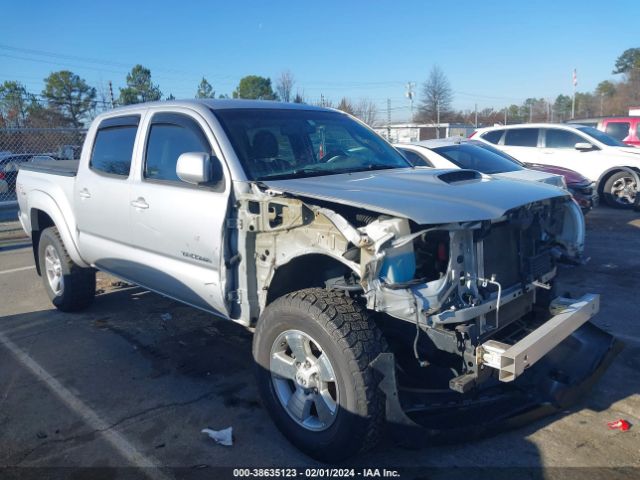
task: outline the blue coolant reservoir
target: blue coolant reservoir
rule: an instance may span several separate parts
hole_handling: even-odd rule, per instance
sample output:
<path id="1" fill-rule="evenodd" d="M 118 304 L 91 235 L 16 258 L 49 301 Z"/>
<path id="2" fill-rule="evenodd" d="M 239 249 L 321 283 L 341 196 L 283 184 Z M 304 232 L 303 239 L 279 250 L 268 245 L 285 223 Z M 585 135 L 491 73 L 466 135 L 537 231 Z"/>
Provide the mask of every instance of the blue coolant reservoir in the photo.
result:
<path id="1" fill-rule="evenodd" d="M 410 242 L 400 247 L 387 249 L 383 263 L 380 270 L 380 277 L 388 283 L 397 283 L 406 282 L 414 278 L 416 266 L 415 256 L 413 248 L 413 243 Z M 394 232 L 397 238 L 411 234 L 408 221 L 405 219 L 391 219 L 384 221 L 386 229 Z"/>

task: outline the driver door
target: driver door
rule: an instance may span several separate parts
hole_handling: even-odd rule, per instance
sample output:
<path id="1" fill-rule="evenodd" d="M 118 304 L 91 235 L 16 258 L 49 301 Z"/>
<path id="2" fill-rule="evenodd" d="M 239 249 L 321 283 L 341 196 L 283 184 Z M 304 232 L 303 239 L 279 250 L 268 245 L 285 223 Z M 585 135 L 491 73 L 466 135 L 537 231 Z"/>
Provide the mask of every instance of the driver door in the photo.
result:
<path id="1" fill-rule="evenodd" d="M 226 314 L 222 276 L 224 233 L 229 197 L 230 183 L 224 174 L 222 180 L 214 185 L 201 186 L 187 183 L 179 179 L 176 174 L 176 166 L 179 155 L 188 152 L 204 152 L 215 156 L 213 135 L 205 121 L 189 111 L 179 112 L 154 111 L 141 128 L 145 130 L 146 138 L 141 167 L 136 173 L 130 192 L 130 214 L 133 242 L 139 250 L 139 263 L 131 274 L 142 285 L 173 298 L 206 310 Z"/>

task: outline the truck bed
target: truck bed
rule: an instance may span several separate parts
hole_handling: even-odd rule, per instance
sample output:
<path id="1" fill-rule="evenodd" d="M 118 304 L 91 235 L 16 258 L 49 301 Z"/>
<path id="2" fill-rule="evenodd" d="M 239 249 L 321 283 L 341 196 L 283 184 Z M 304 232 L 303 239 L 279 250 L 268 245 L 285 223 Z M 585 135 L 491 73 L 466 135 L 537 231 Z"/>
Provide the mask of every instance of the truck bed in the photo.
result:
<path id="1" fill-rule="evenodd" d="M 76 177 L 78 170 L 79 160 L 60 160 L 56 161 L 28 162 L 20 165 L 20 170 L 25 170 L 50 174 L 71 177 Z"/>

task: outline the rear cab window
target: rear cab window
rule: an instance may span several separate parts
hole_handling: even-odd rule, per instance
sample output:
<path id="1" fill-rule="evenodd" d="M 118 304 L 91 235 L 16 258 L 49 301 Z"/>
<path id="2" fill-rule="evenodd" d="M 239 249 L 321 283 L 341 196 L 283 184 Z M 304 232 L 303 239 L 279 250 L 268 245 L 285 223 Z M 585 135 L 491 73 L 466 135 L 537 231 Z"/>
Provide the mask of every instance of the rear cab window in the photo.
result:
<path id="1" fill-rule="evenodd" d="M 538 144 L 539 128 L 515 128 L 506 130 L 506 133 L 504 141 L 504 146 L 533 147 L 537 147 Z"/>
<path id="2" fill-rule="evenodd" d="M 89 165 L 90 169 L 101 174 L 127 178 L 130 172 L 134 145 L 140 119 L 139 115 L 124 116 L 106 119 L 101 122 L 96 133 Z"/>

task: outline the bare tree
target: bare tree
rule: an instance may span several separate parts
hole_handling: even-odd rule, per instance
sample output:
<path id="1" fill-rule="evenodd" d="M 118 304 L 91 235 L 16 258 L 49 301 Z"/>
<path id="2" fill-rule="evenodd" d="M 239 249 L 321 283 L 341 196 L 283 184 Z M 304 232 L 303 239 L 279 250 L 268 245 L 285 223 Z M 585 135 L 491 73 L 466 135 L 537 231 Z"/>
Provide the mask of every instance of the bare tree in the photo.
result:
<path id="1" fill-rule="evenodd" d="M 276 90 L 281 100 L 285 102 L 290 102 L 292 98 L 291 98 L 293 87 L 295 83 L 295 79 L 293 74 L 288 70 L 284 70 L 280 75 L 276 82 Z"/>
<path id="2" fill-rule="evenodd" d="M 376 121 L 377 115 L 377 108 L 375 104 L 372 100 L 366 98 L 362 98 L 354 107 L 354 115 L 361 119 L 362 121 L 372 127 Z"/>
<path id="3" fill-rule="evenodd" d="M 431 71 L 429 77 L 422 87 L 422 103 L 419 110 L 419 114 L 420 120 L 434 122 L 438 121 L 442 116 L 450 111 L 453 94 L 448 79 L 442 70 L 436 64 Z"/>

